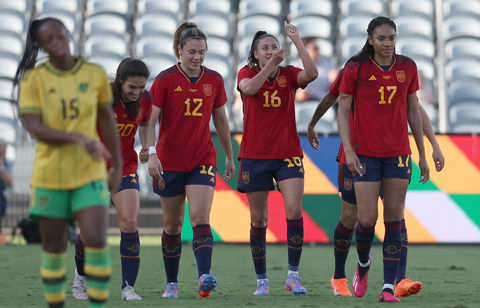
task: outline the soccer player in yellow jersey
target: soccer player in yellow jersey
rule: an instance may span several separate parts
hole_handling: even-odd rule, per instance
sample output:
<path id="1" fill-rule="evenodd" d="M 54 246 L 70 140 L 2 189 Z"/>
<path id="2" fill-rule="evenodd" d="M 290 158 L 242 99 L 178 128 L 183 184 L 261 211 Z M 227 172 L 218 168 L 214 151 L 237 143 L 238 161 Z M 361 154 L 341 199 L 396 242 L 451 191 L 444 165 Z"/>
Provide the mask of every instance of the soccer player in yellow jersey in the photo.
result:
<path id="1" fill-rule="evenodd" d="M 112 93 L 108 78 L 100 67 L 73 56 L 69 49 L 69 34 L 63 23 L 56 18 L 34 19 L 29 26 L 24 54 L 16 73 L 14 83 L 18 84 L 19 78 L 23 77 L 20 86 L 19 109 L 24 124 L 31 136 L 38 140 L 36 150 L 31 179 L 32 191 L 30 213 L 31 219 L 38 219 L 41 231 L 43 250 L 41 266 L 41 273 L 45 296 L 49 307 L 63 307 L 65 296 L 65 267 L 64 263 L 67 239 L 67 227 L 70 220 L 77 219 L 80 229 L 80 233 L 85 245 L 85 271 L 87 278 L 90 307 L 104 307 L 109 291 L 109 279 L 111 272 L 111 264 L 106 241 L 106 231 L 108 223 L 108 209 L 110 198 L 106 180 L 107 174 L 104 159 L 112 159 L 112 166 L 109 171 L 108 183 L 111 191 L 117 191 L 122 171 L 122 163 L 118 136 L 111 106 L 112 100 Z M 48 61 L 34 68 L 39 47 L 49 54 Z M 98 120 L 107 149 L 100 143 L 96 126 Z"/>

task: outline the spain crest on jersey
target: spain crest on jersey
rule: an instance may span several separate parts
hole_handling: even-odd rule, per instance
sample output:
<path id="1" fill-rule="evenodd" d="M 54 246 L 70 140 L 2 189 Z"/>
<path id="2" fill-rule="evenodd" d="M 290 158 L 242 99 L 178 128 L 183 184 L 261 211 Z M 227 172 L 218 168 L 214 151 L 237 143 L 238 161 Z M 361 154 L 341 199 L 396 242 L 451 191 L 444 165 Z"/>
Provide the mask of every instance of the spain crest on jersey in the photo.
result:
<path id="1" fill-rule="evenodd" d="M 210 84 L 203 84 L 203 90 L 205 95 L 207 96 L 211 96 L 212 94 L 212 85 Z"/>
<path id="2" fill-rule="evenodd" d="M 282 75 L 278 77 L 277 82 L 279 86 L 280 87 L 286 87 L 287 83 L 286 78 L 284 75 Z"/>
<path id="3" fill-rule="evenodd" d="M 397 79 L 398 82 L 402 83 L 406 81 L 406 76 L 405 71 L 401 70 L 402 71 L 396 71 L 396 75 Z"/>
<path id="4" fill-rule="evenodd" d="M 242 183 L 247 184 L 249 183 L 250 179 L 249 172 L 242 172 Z"/>

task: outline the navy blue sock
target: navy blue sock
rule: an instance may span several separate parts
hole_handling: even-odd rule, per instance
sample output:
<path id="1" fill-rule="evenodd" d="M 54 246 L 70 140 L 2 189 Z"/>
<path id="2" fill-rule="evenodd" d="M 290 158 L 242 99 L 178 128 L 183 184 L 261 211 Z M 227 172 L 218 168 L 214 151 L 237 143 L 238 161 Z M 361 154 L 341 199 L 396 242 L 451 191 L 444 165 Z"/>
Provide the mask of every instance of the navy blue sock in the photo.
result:
<path id="1" fill-rule="evenodd" d="M 298 271 L 303 245 L 303 237 L 304 233 L 303 224 L 303 217 L 297 220 L 287 220 L 287 234 L 288 256 L 288 262 L 289 270 L 294 271 Z"/>
<path id="2" fill-rule="evenodd" d="M 394 284 L 397 271 L 400 260 L 401 250 L 401 233 L 400 229 L 401 225 L 401 221 L 395 221 L 393 222 L 385 222 L 385 236 L 383 244 L 383 253 L 384 275 L 384 284 Z"/>
<path id="3" fill-rule="evenodd" d="M 213 245 L 213 236 L 211 230 L 210 224 L 204 224 L 193 227 L 193 239 L 192 246 L 195 257 L 197 262 L 198 278 L 203 274 L 209 274 L 211 266 Z"/>
<path id="4" fill-rule="evenodd" d="M 122 290 L 126 285 L 127 282 L 129 286 L 134 286 L 137 278 L 139 269 L 140 261 L 140 244 L 138 230 L 132 233 L 127 233 L 121 232 L 120 251 L 122 271 Z"/>
<path id="5" fill-rule="evenodd" d="M 251 225 L 250 234 L 250 244 L 252 256 L 253 261 L 256 274 L 258 279 L 267 279 L 266 264 L 266 231 L 267 227 L 258 228 Z"/>
<path id="6" fill-rule="evenodd" d="M 167 282 L 178 282 L 177 278 L 179 269 L 179 265 L 181 254 L 182 247 L 181 238 L 181 234 L 173 235 L 169 235 L 163 232 L 162 237 L 162 250 L 165 270 L 167 278 Z"/>
<path id="7" fill-rule="evenodd" d="M 404 218 L 403 220 L 402 218 L 400 230 L 401 232 L 401 241 L 402 245 L 400 255 L 400 260 L 397 271 L 396 278 L 396 283 L 399 283 L 401 280 L 406 278 L 407 254 L 408 256 L 408 238 L 406 226 Z"/>
<path id="8" fill-rule="evenodd" d="M 75 259 L 76 267 L 78 274 L 84 276 L 86 275 L 84 271 L 84 245 L 79 235 L 78 234 L 75 243 Z"/>
<path id="9" fill-rule="evenodd" d="M 334 248 L 335 266 L 334 279 L 346 278 L 345 269 L 345 265 L 351 243 L 352 237 L 355 229 L 348 229 L 339 221 L 336 227 L 334 234 Z"/>
<path id="10" fill-rule="evenodd" d="M 370 252 L 371 248 L 374 238 L 374 234 L 375 226 L 367 228 L 358 223 L 356 229 L 355 236 L 356 234 L 356 242 L 357 252 L 359 257 L 359 261 L 363 264 L 368 263 L 370 258 Z M 368 270 L 370 266 L 363 267 L 358 265 L 358 271 L 361 280 L 364 275 Z"/>

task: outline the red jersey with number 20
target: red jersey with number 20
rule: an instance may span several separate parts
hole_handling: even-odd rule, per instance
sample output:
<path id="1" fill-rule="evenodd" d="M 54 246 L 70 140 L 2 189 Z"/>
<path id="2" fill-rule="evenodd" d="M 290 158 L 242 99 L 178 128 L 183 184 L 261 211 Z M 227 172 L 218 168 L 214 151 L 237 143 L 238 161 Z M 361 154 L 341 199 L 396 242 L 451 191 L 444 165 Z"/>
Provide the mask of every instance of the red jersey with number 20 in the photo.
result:
<path id="1" fill-rule="evenodd" d="M 354 96 L 354 123 L 353 148 L 356 154 L 374 157 L 392 157 L 411 154 L 408 136 L 407 107 L 407 96 L 415 92 L 419 89 L 416 65 L 412 59 L 399 55 L 394 55 L 394 61 L 388 70 L 385 70 L 372 59 L 364 62 L 352 61 L 346 64 L 342 80 L 340 84 L 340 92 Z M 356 73 L 361 66 L 360 74 Z"/>
<path id="2" fill-rule="evenodd" d="M 122 101 L 118 102 L 115 109 L 115 116 L 117 123 L 117 128 L 121 143 L 121 149 L 123 161 L 123 168 L 122 175 L 134 174 L 137 172 L 138 164 L 138 156 L 134 148 L 135 135 L 140 124 L 149 121 L 152 111 L 152 97 L 148 91 L 144 91 L 139 100 L 140 104 L 137 118 L 133 120 L 128 117 L 128 111 Z"/>
<path id="3" fill-rule="evenodd" d="M 182 71 L 179 64 L 159 73 L 150 90 L 152 94 L 154 105 L 161 109 L 160 130 L 156 150 L 164 170 L 176 172 L 190 172 L 200 165 L 212 165 L 216 167 L 216 152 L 211 137 L 209 125 L 213 109 L 222 107 L 227 100 L 223 79 L 217 72 L 202 66 L 202 73 L 196 82 L 191 82 L 187 75 Z"/>
<path id="4" fill-rule="evenodd" d="M 259 159 L 280 159 L 297 156 L 303 156 L 299 138 L 296 128 L 294 98 L 295 90 L 299 88 L 297 78 L 302 69 L 292 66 L 280 67 L 276 78 L 272 81 L 266 80 L 258 92 L 252 96 L 248 96 L 241 93 L 244 107 L 244 124 L 243 135 L 238 158 Z M 252 78 L 259 72 L 248 65 L 239 70 L 238 77 L 238 83 L 245 78 Z"/>

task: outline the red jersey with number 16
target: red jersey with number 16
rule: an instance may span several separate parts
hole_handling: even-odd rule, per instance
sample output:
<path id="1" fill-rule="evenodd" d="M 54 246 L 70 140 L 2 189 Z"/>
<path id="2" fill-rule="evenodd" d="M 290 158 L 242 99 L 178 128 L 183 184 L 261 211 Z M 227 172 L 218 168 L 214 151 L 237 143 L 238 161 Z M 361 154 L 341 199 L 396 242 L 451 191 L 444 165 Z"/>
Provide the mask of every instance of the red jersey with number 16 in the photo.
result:
<path id="1" fill-rule="evenodd" d="M 122 175 L 134 174 L 137 172 L 138 164 L 138 156 L 134 148 L 135 139 L 135 135 L 140 124 L 149 121 L 152 111 L 152 97 L 148 91 L 144 91 L 140 98 L 139 102 L 140 104 L 137 118 L 133 120 L 128 117 L 128 111 L 122 100 L 118 102 L 115 108 L 115 116 L 117 123 L 117 128 L 121 143 L 121 150 L 123 161 L 123 168 Z M 109 161 L 108 168 L 112 164 Z"/>
<path id="2" fill-rule="evenodd" d="M 394 62 L 386 71 L 371 58 L 361 63 L 357 61 L 348 62 L 345 66 L 344 72 L 340 86 L 340 92 L 354 96 L 354 123 L 353 148 L 356 154 L 374 157 L 392 157 L 411 154 L 408 136 L 407 107 L 407 96 L 419 90 L 417 68 L 413 60 L 407 57 L 399 55 L 394 55 Z"/>
<path id="3" fill-rule="evenodd" d="M 298 74 L 303 70 L 293 66 L 288 66 L 284 67 L 279 67 L 279 71 L 275 80 L 271 81 L 267 79 L 257 93 L 251 97 L 240 93 L 243 101 L 244 119 L 244 124 L 243 135 L 239 152 L 239 158 L 255 159 L 279 159 L 297 156 L 303 156 L 299 138 L 296 128 L 294 98 L 295 92 L 299 87 L 297 80 Z M 253 78 L 259 71 L 249 66 L 245 66 L 238 72 L 238 83 L 245 78 Z"/>
<path id="4" fill-rule="evenodd" d="M 217 72 L 202 66 L 202 73 L 194 83 L 189 78 L 181 69 L 179 64 L 159 73 L 150 90 L 152 94 L 154 105 L 161 109 L 160 130 L 156 150 L 164 170 L 176 172 L 190 172 L 200 165 L 212 165 L 216 167 L 216 152 L 211 137 L 209 125 L 213 109 L 222 107 L 227 100 L 223 79 Z"/>

